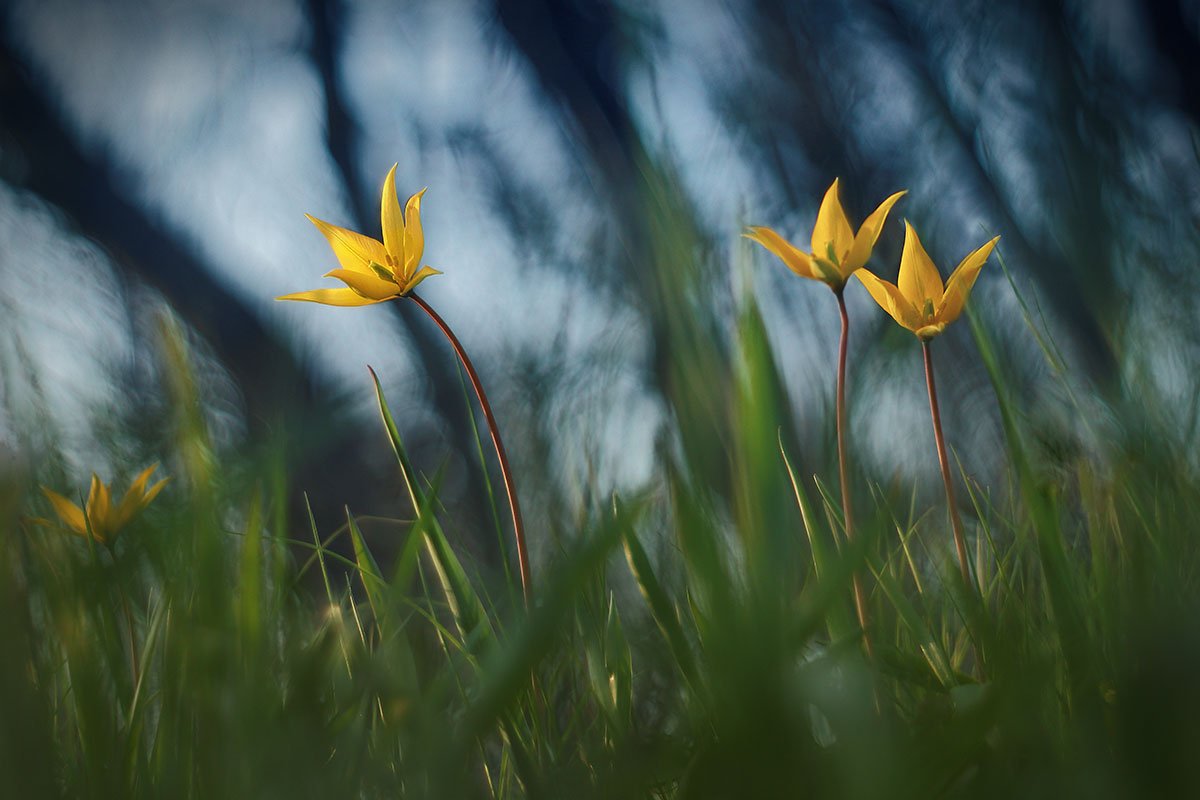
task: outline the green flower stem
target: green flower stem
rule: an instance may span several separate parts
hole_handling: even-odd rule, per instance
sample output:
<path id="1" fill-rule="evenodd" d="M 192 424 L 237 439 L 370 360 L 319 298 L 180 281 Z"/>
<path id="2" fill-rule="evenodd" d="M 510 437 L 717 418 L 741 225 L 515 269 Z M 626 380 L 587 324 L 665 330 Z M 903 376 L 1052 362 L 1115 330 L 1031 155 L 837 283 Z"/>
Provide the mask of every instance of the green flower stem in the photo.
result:
<path id="1" fill-rule="evenodd" d="M 956 505 L 948 458 L 946 452 L 938 402 L 929 340 L 922 339 L 922 343 L 927 384 L 936 446 L 947 499 L 952 526 L 953 536 L 963 580 L 969 587 L 972 583 L 966 544 L 961 521 Z"/>
<path id="2" fill-rule="evenodd" d="M 836 430 L 844 524 L 847 539 L 853 542 L 855 535 L 848 470 L 847 448 L 845 442 L 846 412 L 845 386 L 849 329 L 849 320 L 842 290 L 835 290 L 841 317 L 841 333 L 839 349 L 836 396 Z M 863 632 L 864 648 L 869 658 L 873 658 L 873 647 L 869 633 L 867 599 L 860 571 L 855 571 L 853 578 L 853 590 L 857 617 Z"/>
<path id="3" fill-rule="evenodd" d="M 421 308 L 438 327 L 450 343 L 464 367 L 482 408 L 484 415 L 499 461 L 501 472 L 509 503 L 516 546 L 519 570 L 524 600 L 527 606 L 531 603 L 531 574 L 523 523 L 511 468 L 498 427 L 485 391 L 471 360 L 460 342 L 444 320 L 416 293 L 410 292 L 407 296 Z"/>

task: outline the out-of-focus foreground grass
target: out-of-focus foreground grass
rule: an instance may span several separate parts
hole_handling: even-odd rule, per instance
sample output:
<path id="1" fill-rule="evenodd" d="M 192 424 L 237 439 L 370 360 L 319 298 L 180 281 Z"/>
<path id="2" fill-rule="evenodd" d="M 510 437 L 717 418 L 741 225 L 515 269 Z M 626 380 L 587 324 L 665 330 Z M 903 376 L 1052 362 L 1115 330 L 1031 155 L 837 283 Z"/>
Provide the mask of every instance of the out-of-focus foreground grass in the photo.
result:
<path id="1" fill-rule="evenodd" d="M 375 559 L 353 508 L 336 531 L 286 516 L 288 479 L 278 457 L 216 463 L 192 404 L 186 354 L 174 345 L 176 426 L 173 485 L 108 548 L 28 519 L 51 516 L 32 475 L 5 480 L 0 545 L 0 785 L 13 797 L 950 797 L 1185 795 L 1200 786 L 1193 756 L 1200 743 L 1200 619 L 1200 485 L 1188 455 L 1161 429 L 1153 397 L 1109 408 L 1125 422 L 1101 453 L 1064 457 L 1051 469 L 1039 458 L 985 324 L 972 318 L 975 343 L 990 376 L 1007 446 L 1006 485 L 988 488 L 966 480 L 978 586 L 965 587 L 949 554 L 944 508 L 915 508 L 904 489 L 861 486 L 860 540 L 850 547 L 839 532 L 837 491 L 793 468 L 780 378 L 759 312 L 747 301 L 723 357 L 677 348 L 675 384 L 687 388 L 718 359 L 730 378 L 716 408 L 731 434 L 714 445 L 678 402 L 679 441 L 663 447 L 660 472 L 642 491 L 598 502 L 538 571 L 533 607 L 523 610 L 512 578 L 481 573 L 463 554 L 462 536 L 439 523 L 438 477 L 411 464 L 379 386 L 380 425 L 397 454 L 396 478 L 417 514 L 390 525 L 396 558 Z M 874 659 L 865 658 L 850 598 L 854 570 L 866 575 Z M 685 320 L 664 320 L 686 342 Z"/>

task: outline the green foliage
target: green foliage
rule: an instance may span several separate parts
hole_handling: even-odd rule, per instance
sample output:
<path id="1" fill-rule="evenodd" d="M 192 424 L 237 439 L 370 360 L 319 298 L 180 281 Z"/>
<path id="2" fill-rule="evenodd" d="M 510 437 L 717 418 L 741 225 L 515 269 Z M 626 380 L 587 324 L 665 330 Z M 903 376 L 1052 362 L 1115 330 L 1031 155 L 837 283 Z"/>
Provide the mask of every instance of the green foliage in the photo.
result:
<path id="1" fill-rule="evenodd" d="M 777 797 L 952 797 L 1188 795 L 1198 787 L 1190 756 L 1200 741 L 1200 696 L 1192 676 L 1199 661 L 1200 480 L 1149 398 L 1108 401 L 1125 426 L 1102 450 L 1061 457 L 1040 450 L 982 319 L 971 324 L 1006 436 L 1008 483 L 988 488 L 962 473 L 978 586 L 964 586 L 949 552 L 942 508 L 918 508 L 913 487 L 864 486 L 854 545 L 842 536 L 838 502 L 818 477 L 798 471 L 782 380 L 758 309 L 750 302 L 737 314 L 725 402 L 705 409 L 734 434 L 699 448 L 725 464 L 693 464 L 692 447 L 662 458 L 662 476 L 636 496 L 618 497 L 583 520 L 563 551 L 538 564 L 534 603 L 525 609 L 510 569 L 475 576 L 461 558 L 463 532 L 442 528 L 437 478 L 421 475 L 406 450 L 378 380 L 374 385 L 387 438 L 415 514 L 411 522 L 366 526 L 368 509 L 349 509 L 337 530 L 320 531 L 310 512 L 295 529 L 287 522 L 288 484 L 279 453 L 218 467 L 192 401 L 182 340 L 166 329 L 179 409 L 173 486 L 109 548 L 29 521 L 48 512 L 33 486 L 12 478 L 0 494 L 0 783 L 20 797 Z M 857 570 L 867 585 L 874 658 L 866 657 L 851 604 L 850 579 Z M 396 538 L 391 562 L 378 559 L 380 534 Z"/>

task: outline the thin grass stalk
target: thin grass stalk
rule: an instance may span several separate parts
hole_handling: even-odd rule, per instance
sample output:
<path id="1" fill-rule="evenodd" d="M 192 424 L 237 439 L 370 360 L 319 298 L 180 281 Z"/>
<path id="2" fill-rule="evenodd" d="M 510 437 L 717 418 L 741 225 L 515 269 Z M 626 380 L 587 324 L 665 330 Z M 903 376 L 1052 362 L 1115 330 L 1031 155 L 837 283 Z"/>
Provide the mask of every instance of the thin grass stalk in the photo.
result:
<path id="1" fill-rule="evenodd" d="M 836 431 L 844 526 L 848 541 L 854 541 L 855 533 L 848 470 L 847 450 L 845 441 L 846 419 L 846 402 L 845 393 L 849 322 L 843 291 L 835 291 L 841 316 L 841 331 L 838 360 L 836 398 Z M 863 635 L 864 648 L 869 659 L 873 657 L 873 647 L 868 626 L 869 621 L 866 596 L 860 571 L 856 570 L 852 580 L 856 612 Z"/>
<path id="2" fill-rule="evenodd" d="M 965 538 L 955 499 L 949 463 L 945 446 L 932 362 L 930 344 L 929 340 L 922 340 L 923 353 L 929 399 L 937 452 L 945 489 L 952 527 L 953 537 L 963 580 L 968 587 L 972 584 Z"/>
<path id="3" fill-rule="evenodd" d="M 529 607 L 531 600 L 531 575 L 523 523 L 511 468 L 492 409 L 481 381 L 470 359 L 461 343 L 444 320 L 420 297 L 414 291 L 406 295 L 423 310 L 437 326 L 450 343 L 464 367 L 481 406 L 498 458 L 511 512 L 520 576 L 525 603 Z"/>

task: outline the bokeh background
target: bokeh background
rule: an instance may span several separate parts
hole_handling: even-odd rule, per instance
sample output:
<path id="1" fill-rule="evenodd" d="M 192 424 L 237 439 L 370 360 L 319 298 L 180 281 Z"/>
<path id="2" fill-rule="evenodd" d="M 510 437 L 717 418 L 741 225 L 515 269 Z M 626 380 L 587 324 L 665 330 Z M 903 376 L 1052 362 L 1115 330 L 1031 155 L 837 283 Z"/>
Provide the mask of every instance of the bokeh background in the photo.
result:
<path id="1" fill-rule="evenodd" d="M 160 326 L 164 312 L 180 322 L 199 360 L 200 395 L 213 442 L 232 453 L 266 443 L 286 448 L 293 489 L 308 491 L 324 528 L 348 503 L 361 513 L 399 513 L 399 485 L 377 422 L 366 364 L 376 367 L 421 467 L 442 472 L 441 501 L 465 521 L 485 516 L 477 448 L 466 421 L 469 406 L 450 350 L 410 303 L 351 310 L 274 302 L 275 295 L 319 287 L 334 258 L 305 212 L 377 237 L 381 179 L 395 162 L 400 198 L 425 186 L 426 262 L 446 272 L 422 289 L 476 359 L 508 440 L 540 559 L 559 533 L 615 488 L 643 486 L 675 452 L 709 468 L 714 486 L 727 482 L 728 396 L 738 378 L 733 330 L 737 310 L 756 299 L 787 391 L 780 419 L 804 472 L 829 474 L 837 306 L 822 285 L 800 280 L 739 234 L 747 224 L 768 225 L 802 243 L 833 177 L 854 222 L 899 188 L 909 189 L 885 230 L 871 267 L 894 280 L 905 216 L 915 224 L 943 274 L 990 235 L 1001 234 L 1000 255 L 983 271 L 972 308 L 995 337 L 1047 454 L 1082 452 L 1122 431 L 1112 400 L 1152 403 L 1162 430 L 1186 448 L 1196 440 L 1198 267 L 1200 256 L 1200 4 L 1192 0 L 731 2 L 280 0 L 8 0 L 0 5 L 0 437 L 6 469 L 59 475 L 81 486 L 92 469 L 110 481 L 157 457 L 170 430 Z M 882 485 L 938 487 L 917 345 L 853 283 L 847 294 L 852 318 L 851 443 L 861 470 Z M 948 434 L 966 470 L 987 484 L 1003 459 L 995 404 L 965 323 L 936 342 Z"/>

